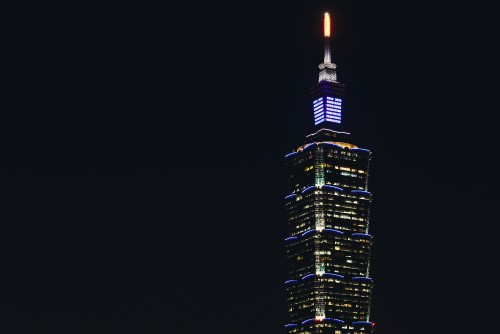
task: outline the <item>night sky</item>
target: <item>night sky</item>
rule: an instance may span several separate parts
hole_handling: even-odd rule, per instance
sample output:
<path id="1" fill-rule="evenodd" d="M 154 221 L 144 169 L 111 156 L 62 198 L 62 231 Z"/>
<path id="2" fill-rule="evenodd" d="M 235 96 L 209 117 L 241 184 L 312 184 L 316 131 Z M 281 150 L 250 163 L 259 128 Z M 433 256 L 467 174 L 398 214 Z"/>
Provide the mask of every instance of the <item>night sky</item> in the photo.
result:
<path id="1" fill-rule="evenodd" d="M 392 334 L 492 332 L 500 315 L 499 259 L 498 101 L 498 8 L 487 8 L 475 2 L 395 1 L 196 1 L 156 5 L 122 2 L 114 4 L 28 4 L 9 12 L 2 45 L 5 88 L 2 95 L 0 157 L 0 333 L 62 333 L 142 333 L 281 333 L 286 322 L 283 283 L 286 278 L 284 243 L 286 232 L 284 198 L 287 194 L 284 156 L 300 145 L 313 123 L 309 91 L 318 81 L 318 65 L 323 60 L 322 12 L 330 11 L 333 22 L 332 60 L 338 65 L 338 79 L 348 87 L 344 107 L 345 124 L 359 147 L 372 149 L 369 189 L 373 194 L 370 231 L 374 236 L 371 275 L 375 281 L 371 320 L 376 321 L 376 333 Z"/>

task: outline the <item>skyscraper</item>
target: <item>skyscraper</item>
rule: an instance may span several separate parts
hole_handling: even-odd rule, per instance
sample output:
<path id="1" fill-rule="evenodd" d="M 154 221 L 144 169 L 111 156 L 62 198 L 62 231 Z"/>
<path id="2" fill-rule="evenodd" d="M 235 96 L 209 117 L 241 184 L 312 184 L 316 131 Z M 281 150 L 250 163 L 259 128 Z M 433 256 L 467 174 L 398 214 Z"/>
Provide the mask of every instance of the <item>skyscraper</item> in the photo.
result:
<path id="1" fill-rule="evenodd" d="M 285 333 L 312 333 L 351 334 L 372 333 L 374 324 L 370 320 L 370 309 L 373 281 L 369 276 L 372 236 L 368 234 L 370 207 L 372 196 L 368 189 L 368 175 L 371 152 L 354 144 L 350 133 L 344 129 L 342 119 L 345 85 L 337 81 L 336 66 L 331 60 L 330 44 L 331 34 L 330 14 L 324 13 L 325 54 L 323 63 L 319 65 L 319 81 L 312 91 L 312 110 L 314 122 L 314 132 L 306 136 L 302 145 L 286 156 L 289 190 L 285 199 L 288 224 L 288 234 L 285 240 L 288 274 L 285 284 L 289 322 L 285 326 Z"/>

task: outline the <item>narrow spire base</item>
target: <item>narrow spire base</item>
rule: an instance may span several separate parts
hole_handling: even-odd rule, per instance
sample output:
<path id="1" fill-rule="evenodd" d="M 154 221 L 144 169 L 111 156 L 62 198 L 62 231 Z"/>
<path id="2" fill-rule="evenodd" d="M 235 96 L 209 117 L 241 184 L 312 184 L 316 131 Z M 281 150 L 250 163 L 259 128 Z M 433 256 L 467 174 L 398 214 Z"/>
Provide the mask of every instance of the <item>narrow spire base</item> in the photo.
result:
<path id="1" fill-rule="evenodd" d="M 337 79 L 336 68 L 336 64 L 332 63 L 322 63 L 318 65 L 320 70 L 319 74 L 319 78 L 318 82 L 324 81 L 333 82 L 338 82 Z"/>

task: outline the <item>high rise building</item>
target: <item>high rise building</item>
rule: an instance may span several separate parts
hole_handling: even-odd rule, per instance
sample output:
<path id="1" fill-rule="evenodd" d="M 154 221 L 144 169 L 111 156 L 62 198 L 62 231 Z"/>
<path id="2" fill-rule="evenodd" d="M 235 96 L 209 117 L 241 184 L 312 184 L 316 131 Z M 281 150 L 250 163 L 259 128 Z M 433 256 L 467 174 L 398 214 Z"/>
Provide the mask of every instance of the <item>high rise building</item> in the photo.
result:
<path id="1" fill-rule="evenodd" d="M 285 284 L 288 320 L 284 331 L 290 334 L 297 333 L 358 334 L 372 333 L 374 325 L 370 320 L 370 309 L 373 281 L 369 276 L 372 236 L 368 233 L 370 208 L 372 196 L 368 189 L 368 175 L 371 152 L 354 144 L 350 133 L 345 131 L 342 120 L 345 85 L 337 81 L 336 65 L 332 63 L 330 50 L 331 26 L 329 13 L 324 14 L 325 53 L 323 62 L 319 66 L 319 81 L 312 91 L 312 110 L 314 122 L 314 129 L 297 149 L 286 155 L 289 190 L 285 199 L 288 224 L 288 234 L 285 240 L 288 274 Z"/>

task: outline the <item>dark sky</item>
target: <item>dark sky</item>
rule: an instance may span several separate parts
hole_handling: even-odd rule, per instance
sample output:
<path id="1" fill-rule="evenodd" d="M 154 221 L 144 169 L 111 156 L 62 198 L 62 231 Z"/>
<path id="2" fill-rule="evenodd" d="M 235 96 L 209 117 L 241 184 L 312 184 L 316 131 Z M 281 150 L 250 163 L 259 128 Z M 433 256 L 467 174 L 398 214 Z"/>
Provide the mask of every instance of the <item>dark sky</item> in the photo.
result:
<path id="1" fill-rule="evenodd" d="M 483 7 L 478 2 L 392 1 L 196 1 L 156 5 L 122 2 L 113 5 L 69 4 L 28 4 L 9 12 L 2 46 L 5 88 L 2 95 L 0 157 L 0 333 L 233 333 L 280 333 L 286 320 L 283 294 L 286 178 L 284 156 L 300 144 L 312 122 L 309 93 L 318 76 L 317 66 L 322 60 L 322 14 L 327 9 L 333 16 L 333 60 L 338 66 L 338 79 L 348 86 L 344 118 L 358 145 L 373 150 L 369 189 L 374 194 L 370 230 L 375 239 L 371 274 L 375 281 L 371 315 L 378 333 L 391 334 L 491 332 L 492 321 L 500 317 L 498 268 L 498 101 L 498 8 Z"/>

